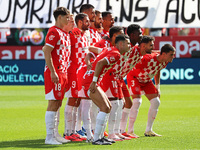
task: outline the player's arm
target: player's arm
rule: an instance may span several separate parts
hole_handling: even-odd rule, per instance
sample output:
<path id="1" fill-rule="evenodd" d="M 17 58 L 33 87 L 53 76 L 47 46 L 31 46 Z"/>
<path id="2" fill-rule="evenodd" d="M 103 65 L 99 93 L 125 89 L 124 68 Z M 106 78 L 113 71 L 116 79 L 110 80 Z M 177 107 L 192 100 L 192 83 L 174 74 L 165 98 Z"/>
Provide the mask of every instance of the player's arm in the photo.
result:
<path id="1" fill-rule="evenodd" d="M 158 91 L 160 95 L 160 71 L 158 71 L 158 72 L 154 77 L 156 88 Z"/>
<path id="2" fill-rule="evenodd" d="M 94 74 L 92 84 L 91 82 L 90 88 L 89 88 L 92 93 L 96 92 L 95 91 L 96 84 L 98 80 L 98 78 L 102 70 L 105 65 L 108 65 L 108 63 L 107 59 L 104 58 L 102 59 L 99 61 L 98 61 L 96 65 Z"/>
<path id="3" fill-rule="evenodd" d="M 52 82 L 57 83 L 59 82 L 59 79 L 54 67 L 53 64 L 51 53 L 53 49 L 54 48 L 47 45 L 46 44 L 43 48 L 44 55 L 46 64 L 50 70 L 51 72 L 51 76 Z"/>
<path id="4" fill-rule="evenodd" d="M 95 58 L 93 54 L 92 53 L 88 53 L 85 58 L 85 62 L 87 66 L 87 70 L 90 70 L 92 66 L 91 62 L 91 58 Z"/>
<path id="5" fill-rule="evenodd" d="M 95 54 L 99 54 L 102 50 L 103 49 L 98 47 L 92 46 L 90 46 L 89 49 L 89 51 L 95 53 Z"/>

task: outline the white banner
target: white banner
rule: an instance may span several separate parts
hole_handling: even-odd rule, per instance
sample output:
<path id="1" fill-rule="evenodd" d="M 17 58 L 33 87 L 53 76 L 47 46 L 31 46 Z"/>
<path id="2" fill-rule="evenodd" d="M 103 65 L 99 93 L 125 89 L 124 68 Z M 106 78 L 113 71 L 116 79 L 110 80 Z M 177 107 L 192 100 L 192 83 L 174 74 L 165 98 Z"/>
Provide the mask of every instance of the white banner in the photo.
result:
<path id="1" fill-rule="evenodd" d="M 52 14 L 54 9 L 58 6 L 62 6 L 68 8 L 72 13 L 76 15 L 79 11 L 81 5 L 88 3 L 93 4 L 96 10 L 103 11 L 108 11 L 112 12 L 116 20 L 115 25 L 123 26 L 125 27 L 133 23 L 141 25 L 142 27 L 151 28 L 175 27 L 188 28 L 199 28 L 200 22 L 200 0 L 0 0 L 0 28 L 4 27 L 17 28 L 48 28 L 54 25 L 54 19 Z"/>

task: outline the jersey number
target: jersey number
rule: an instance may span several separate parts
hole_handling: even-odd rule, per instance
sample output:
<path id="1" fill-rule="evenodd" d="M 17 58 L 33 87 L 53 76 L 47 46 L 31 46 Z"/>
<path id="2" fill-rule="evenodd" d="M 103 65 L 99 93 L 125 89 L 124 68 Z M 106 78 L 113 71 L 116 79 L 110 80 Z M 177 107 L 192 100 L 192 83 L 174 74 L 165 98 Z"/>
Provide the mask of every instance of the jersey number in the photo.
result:
<path id="1" fill-rule="evenodd" d="M 55 91 L 61 91 L 61 83 L 57 83 L 59 84 L 55 84 Z"/>

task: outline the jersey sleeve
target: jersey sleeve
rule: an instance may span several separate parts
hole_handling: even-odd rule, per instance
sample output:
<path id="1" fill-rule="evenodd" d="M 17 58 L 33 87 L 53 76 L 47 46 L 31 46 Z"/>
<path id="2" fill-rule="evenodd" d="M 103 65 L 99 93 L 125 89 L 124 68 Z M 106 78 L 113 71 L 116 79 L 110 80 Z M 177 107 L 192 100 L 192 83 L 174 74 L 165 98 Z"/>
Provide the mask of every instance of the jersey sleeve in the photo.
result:
<path id="1" fill-rule="evenodd" d="M 104 40 L 101 40 L 95 44 L 94 45 L 95 47 L 104 48 L 105 47 Z"/>
<path id="2" fill-rule="evenodd" d="M 54 29 L 53 31 L 51 28 L 47 34 L 45 42 L 46 44 L 47 45 L 53 48 L 55 47 L 59 39 L 59 37 L 58 32 Z"/>
<path id="3" fill-rule="evenodd" d="M 105 56 L 107 57 L 103 57 L 107 60 L 108 64 L 112 64 L 116 62 L 120 59 L 120 54 L 116 52 L 109 52 L 111 53 L 107 53 L 109 54 Z"/>

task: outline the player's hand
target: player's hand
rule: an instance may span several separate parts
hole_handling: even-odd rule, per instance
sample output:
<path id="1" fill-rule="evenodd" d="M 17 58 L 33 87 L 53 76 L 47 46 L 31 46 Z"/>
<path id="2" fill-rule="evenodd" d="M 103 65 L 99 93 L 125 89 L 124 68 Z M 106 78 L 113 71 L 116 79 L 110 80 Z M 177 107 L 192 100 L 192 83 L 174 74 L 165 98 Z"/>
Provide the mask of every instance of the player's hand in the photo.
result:
<path id="1" fill-rule="evenodd" d="M 160 98 L 161 93 L 160 89 L 156 89 L 158 90 L 158 97 Z"/>
<path id="2" fill-rule="evenodd" d="M 91 93 L 94 93 L 96 89 L 96 82 L 92 82 L 90 85 L 89 89 Z"/>
<path id="3" fill-rule="evenodd" d="M 90 70 L 92 68 L 92 64 L 90 63 L 88 64 L 87 65 L 87 70 Z"/>
<path id="4" fill-rule="evenodd" d="M 160 88 L 160 84 L 158 84 L 157 83 L 156 88 L 158 92 L 158 96 L 160 99 L 161 92 Z"/>
<path id="5" fill-rule="evenodd" d="M 123 100 L 123 108 L 122 108 L 123 110 L 126 104 L 124 97 L 122 100 Z"/>
<path id="6" fill-rule="evenodd" d="M 59 83 L 59 78 L 56 72 L 51 72 L 51 78 L 52 82 L 56 84 Z"/>

